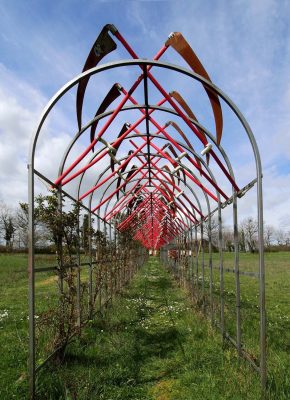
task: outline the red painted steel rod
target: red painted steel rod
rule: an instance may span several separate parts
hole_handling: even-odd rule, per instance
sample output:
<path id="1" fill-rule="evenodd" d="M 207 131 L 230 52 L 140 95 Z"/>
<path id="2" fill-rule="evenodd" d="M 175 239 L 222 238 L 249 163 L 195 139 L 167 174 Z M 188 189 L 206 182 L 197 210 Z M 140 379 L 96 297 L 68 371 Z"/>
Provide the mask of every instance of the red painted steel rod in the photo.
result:
<path id="1" fill-rule="evenodd" d="M 165 172 L 160 169 L 152 159 L 151 162 L 151 163 L 166 180 L 169 184 L 170 184 L 181 193 L 182 191 L 182 197 L 183 195 L 186 199 L 195 210 L 195 212 L 196 210 L 203 219 L 204 217 L 200 210 L 187 198 L 185 196 L 184 192 L 176 185 L 169 179 Z M 135 147 L 136 147 L 136 144 L 130 139 L 131 144 Z M 145 157 L 144 153 L 141 154 Z M 137 158 L 139 157 L 138 155 Z"/>
<path id="2" fill-rule="evenodd" d="M 96 137 L 86 149 L 71 165 L 71 166 L 64 171 L 61 176 L 58 177 L 55 182 L 55 185 L 59 185 L 65 176 L 67 176 L 69 172 L 71 172 L 74 167 L 86 156 L 95 145 L 99 139 L 104 133 L 111 124 L 121 109 L 128 99 L 125 97 L 119 104 L 115 109 L 113 113 L 109 118 L 100 131 Z M 142 81 L 144 77 L 143 72 L 137 79 L 129 91 L 132 94 L 136 89 Z M 163 55 L 166 50 L 168 46 L 163 46 L 152 59 L 157 60 Z M 119 37 L 118 32 L 114 33 L 118 39 Z M 147 71 L 149 72 L 152 66 L 148 66 Z"/>
<path id="3" fill-rule="evenodd" d="M 155 86 L 162 94 L 166 98 L 169 103 L 175 110 L 184 121 L 200 140 L 205 147 L 208 143 L 198 130 L 191 122 L 188 118 L 178 106 L 171 98 L 149 71 L 148 70 L 147 76 Z M 210 150 L 210 153 L 224 173 L 235 189 L 237 191 L 239 191 L 239 188 L 227 170 L 217 156 L 213 150 Z M 118 31 L 118 36 L 116 36 L 124 46 L 129 53 L 134 59 L 138 59 L 137 55 L 129 45 L 122 35 Z"/>
<path id="4" fill-rule="evenodd" d="M 91 167 L 99 161 L 105 156 L 109 153 L 110 149 L 105 149 L 104 151 L 93 160 L 85 166 L 81 168 L 77 171 L 65 179 L 61 182 L 62 186 L 66 185 L 68 183 L 72 180 Z M 118 146 L 127 135 L 131 132 L 138 126 L 140 125 L 140 123 L 146 119 L 146 116 L 143 116 L 132 125 L 118 138 L 114 142 L 110 144 L 113 147 Z M 166 103 L 166 99 L 162 99 L 161 101 L 157 103 L 157 106 L 162 105 L 165 101 Z M 149 113 L 150 114 L 156 110 L 152 109 Z"/>
<path id="5" fill-rule="evenodd" d="M 126 205 L 126 204 L 139 194 L 145 188 L 149 181 L 147 178 L 147 181 L 138 189 L 136 193 L 134 193 L 134 196 L 130 197 L 129 196 L 129 195 L 132 191 L 135 188 L 133 188 L 129 191 L 127 195 L 122 198 L 117 205 L 115 205 L 113 209 L 107 213 L 104 219 L 107 221 L 111 220 L 114 216 L 120 212 Z M 111 214 L 112 214 L 109 218 L 107 217 Z M 138 182 L 136 185 L 137 186 Z M 115 209 L 118 208 L 117 210 Z M 124 201 L 125 199 L 125 203 Z"/>
<path id="6" fill-rule="evenodd" d="M 136 196 L 144 190 L 147 195 L 146 185 L 147 185 L 149 181 L 147 178 L 147 180 L 142 186 L 135 194 L 134 192 L 134 196 L 130 198 L 127 198 L 125 202 L 119 209 L 114 211 L 110 218 L 106 218 L 107 221 L 111 219 L 112 218 L 124 208 L 126 204 L 130 201 Z M 107 214 L 108 216 L 111 212 Z M 120 202 L 119 203 L 120 205 Z"/>
<path id="7" fill-rule="evenodd" d="M 147 159 L 146 162 L 145 161 L 139 169 L 132 174 L 129 180 L 126 179 L 126 184 L 135 176 L 136 176 L 141 167 L 142 169 L 147 163 Z M 139 183 L 148 173 L 148 171 L 146 171 L 143 175 L 137 182 L 131 190 L 132 191 Z M 161 159 L 161 157 L 159 157 L 156 162 L 157 164 Z M 161 148 L 163 149 L 168 145 L 165 145 Z M 155 156 L 151 156 L 151 159 L 155 158 Z M 104 217 L 106 220 L 106 217 L 109 213 Z M 125 198 L 127 196 L 126 194 Z"/>
<path id="8" fill-rule="evenodd" d="M 107 201 L 115 194 L 126 185 L 140 172 L 143 172 L 141 171 L 147 164 L 147 159 L 144 163 L 141 159 L 141 165 L 129 178 L 129 179 L 126 178 L 124 182 L 116 188 L 114 192 L 109 195 L 106 199 L 93 210 L 93 212 L 97 210 L 100 207 Z M 148 172 L 144 173 L 137 183 L 144 178 L 145 174 L 146 176 Z M 161 159 L 159 156 L 158 161 Z M 151 157 L 154 158 L 154 157 L 155 156 Z M 81 198 L 80 199 L 81 201 Z"/>
<path id="9" fill-rule="evenodd" d="M 186 157 L 210 183 L 227 201 L 228 197 L 222 190 L 212 179 L 198 164 L 188 153 Z M 184 152 L 184 149 L 168 134 L 164 128 L 160 127 L 160 125 L 151 117 L 149 117 L 149 120 L 158 130 L 160 132 L 165 136 L 167 140 L 169 140 L 172 144 L 174 146 L 182 153 Z M 130 94 L 129 96 L 129 100 L 134 104 L 138 104 L 135 100 Z M 125 89 L 122 86 L 122 91 L 125 96 L 126 96 L 130 93 L 127 93 Z M 140 108 L 140 112 L 144 114 L 146 112 L 141 109 Z"/>

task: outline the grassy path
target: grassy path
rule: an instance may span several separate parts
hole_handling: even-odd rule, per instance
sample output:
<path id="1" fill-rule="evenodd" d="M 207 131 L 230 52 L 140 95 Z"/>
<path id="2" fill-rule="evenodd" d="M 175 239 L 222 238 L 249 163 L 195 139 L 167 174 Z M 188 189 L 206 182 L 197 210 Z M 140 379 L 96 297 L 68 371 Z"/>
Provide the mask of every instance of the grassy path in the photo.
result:
<path id="1" fill-rule="evenodd" d="M 245 366 L 239 367 L 232 348 L 222 350 L 219 335 L 213 333 L 208 322 L 192 310 L 184 292 L 178 288 L 170 275 L 161 268 L 157 259 L 151 258 L 145 267 L 137 275 L 125 293 L 119 297 L 103 317 L 94 322 L 85 332 L 82 340 L 71 346 L 64 365 L 58 370 L 43 373 L 39 382 L 40 399 L 104 399 L 161 400 L 178 399 L 182 400 L 205 399 L 259 399 L 259 388 L 257 376 Z"/>

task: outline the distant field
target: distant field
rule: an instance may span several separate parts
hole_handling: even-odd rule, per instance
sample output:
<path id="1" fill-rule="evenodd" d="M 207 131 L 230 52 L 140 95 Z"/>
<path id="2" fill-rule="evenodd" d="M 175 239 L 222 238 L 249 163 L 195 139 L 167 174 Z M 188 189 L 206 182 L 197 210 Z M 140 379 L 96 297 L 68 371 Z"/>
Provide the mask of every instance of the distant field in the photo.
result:
<path id="1" fill-rule="evenodd" d="M 28 334 L 27 265 L 27 256 L 19 254 L 15 255 L 0 254 L 0 285 L 1 289 L 0 306 L 0 344 L 1 348 L 0 367 L 0 399 L 27 399 L 27 360 L 28 352 L 27 348 Z M 290 399 L 290 385 L 289 379 L 290 371 L 290 253 L 266 253 L 266 279 L 267 301 L 268 333 L 269 375 L 270 399 Z M 258 321 L 257 307 L 258 303 L 258 292 L 257 279 L 246 276 L 241 276 L 242 302 L 242 316 L 243 320 L 242 333 L 245 344 L 256 353 L 258 341 L 258 332 L 256 328 Z M 55 277 L 50 273 L 42 273 L 37 276 L 37 295 L 38 305 L 36 313 L 40 313 L 48 307 L 56 303 L 57 299 Z M 234 299 L 234 274 L 225 272 L 225 287 L 227 323 L 226 327 L 233 336 L 235 332 L 234 317 L 235 304 Z M 241 254 L 240 261 L 240 267 L 242 271 L 257 271 L 257 255 Z M 39 266 L 52 265 L 54 261 L 54 256 L 37 255 Z M 226 268 L 233 268 L 232 254 L 225 254 L 224 264 Z M 218 270 L 215 270 L 215 276 L 216 288 L 218 285 Z M 218 267 L 217 260 L 213 265 Z M 106 400 L 110 397 L 102 397 Z"/>

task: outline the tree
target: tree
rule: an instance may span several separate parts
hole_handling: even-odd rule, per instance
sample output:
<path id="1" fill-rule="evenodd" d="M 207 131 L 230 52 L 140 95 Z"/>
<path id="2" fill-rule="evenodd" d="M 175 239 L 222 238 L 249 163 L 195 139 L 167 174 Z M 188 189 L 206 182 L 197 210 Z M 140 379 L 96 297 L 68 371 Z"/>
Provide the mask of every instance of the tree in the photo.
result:
<path id="1" fill-rule="evenodd" d="M 224 249 L 227 251 L 231 252 L 234 251 L 234 235 L 233 230 L 229 227 L 228 227 L 224 229 L 223 236 Z"/>
<path id="2" fill-rule="evenodd" d="M 46 229 L 47 235 L 46 239 L 55 245 L 58 258 L 62 253 L 70 264 L 72 261 L 73 255 L 78 244 L 78 224 L 79 204 L 74 203 L 69 211 L 64 211 L 60 212 L 58 200 L 56 192 L 52 192 L 51 195 L 44 196 L 40 195 L 36 199 L 35 213 L 39 223 L 43 225 Z M 61 205 L 64 206 L 64 201 Z"/>
<path id="3" fill-rule="evenodd" d="M 269 225 L 264 225 L 264 243 L 266 247 L 270 247 L 272 244 L 275 233 L 275 230 L 273 226 Z"/>
<path id="4" fill-rule="evenodd" d="M 279 246 L 281 246 L 287 243 L 286 238 L 287 235 L 286 234 L 282 229 L 278 229 L 275 234 L 276 240 Z"/>
<path id="5" fill-rule="evenodd" d="M 245 233 L 243 228 L 241 225 L 239 232 L 239 247 L 242 252 L 245 252 L 246 250 L 246 244 Z"/>
<path id="6" fill-rule="evenodd" d="M 290 231 L 288 231 L 285 236 L 286 236 L 285 241 L 286 246 L 289 246 L 290 244 Z"/>
<path id="7" fill-rule="evenodd" d="M 55 313 L 51 309 L 49 313 L 43 313 L 39 320 L 41 328 L 53 327 L 55 333 L 52 344 L 53 350 L 58 349 L 56 356 L 56 360 L 61 360 L 70 337 L 74 334 L 79 332 L 81 321 L 81 315 L 78 306 L 78 300 L 81 304 L 85 290 L 85 284 L 80 285 L 79 298 L 77 288 L 78 282 L 76 264 L 75 258 L 77 253 L 77 248 L 79 244 L 79 203 L 73 203 L 67 211 L 63 199 L 61 208 L 59 205 L 58 197 L 56 191 L 52 191 L 50 195 L 44 196 L 40 195 L 35 200 L 35 213 L 39 222 L 46 230 L 47 235 L 46 239 L 55 244 L 58 264 L 59 288 L 61 293 L 59 306 Z"/>
<path id="8" fill-rule="evenodd" d="M 12 210 L 3 203 L 1 203 L 0 208 L 0 221 L 3 238 L 5 240 L 7 249 L 12 249 L 13 245 L 14 234 L 16 229 L 15 223 L 15 219 Z"/>
<path id="9" fill-rule="evenodd" d="M 89 218 L 88 214 L 85 214 L 83 218 L 83 220 L 80 235 L 81 233 L 81 240 L 82 246 L 86 254 L 88 253 L 89 249 L 89 235 L 93 233 L 91 227 L 91 231 L 90 233 L 89 224 Z"/>
<path id="10" fill-rule="evenodd" d="M 211 222 L 210 225 L 206 222 L 204 225 L 204 235 L 208 240 L 211 233 L 211 240 L 213 245 L 217 247 L 218 247 L 219 229 L 219 224 L 216 218 L 211 218 Z"/>
<path id="11" fill-rule="evenodd" d="M 241 223 L 241 231 L 243 232 L 245 249 L 248 250 L 253 253 L 256 250 L 257 246 L 257 239 L 258 225 L 257 221 L 250 217 L 246 219 Z"/>

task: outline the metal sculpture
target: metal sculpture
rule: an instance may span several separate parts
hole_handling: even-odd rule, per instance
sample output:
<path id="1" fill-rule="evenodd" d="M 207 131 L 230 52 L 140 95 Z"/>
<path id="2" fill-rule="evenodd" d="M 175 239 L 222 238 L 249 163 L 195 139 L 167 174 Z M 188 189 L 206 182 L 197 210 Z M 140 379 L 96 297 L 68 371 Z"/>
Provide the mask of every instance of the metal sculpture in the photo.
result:
<path id="1" fill-rule="evenodd" d="M 240 357 L 244 357 L 260 373 L 262 391 L 265 392 L 266 378 L 265 288 L 264 275 L 263 237 L 262 171 L 258 147 L 249 125 L 237 107 L 219 88 L 214 85 L 202 64 L 182 35 L 177 32 L 170 34 L 166 42 L 151 60 L 140 59 L 115 26 L 106 24 L 96 40 L 87 58 L 82 73 L 64 86 L 50 101 L 44 110 L 32 142 L 29 158 L 29 254 L 30 310 L 29 314 L 30 332 L 30 387 L 31 399 L 35 394 L 35 375 L 43 364 L 37 366 L 35 356 L 35 274 L 47 270 L 57 272 L 61 294 L 63 290 L 63 270 L 70 268 L 76 271 L 76 280 L 78 323 L 81 328 L 83 311 L 80 298 L 81 284 L 81 268 L 88 268 L 87 286 L 89 307 L 88 318 L 92 316 L 98 307 L 104 307 L 101 298 L 103 292 L 114 296 L 131 277 L 136 269 L 134 265 L 141 266 L 149 253 L 140 248 L 133 251 L 126 241 L 122 244 L 121 235 L 128 235 L 151 252 L 160 250 L 161 261 L 173 272 L 182 284 L 187 286 L 201 304 L 204 311 L 209 313 L 212 323 L 218 326 L 224 339 L 228 339 L 236 348 Z M 90 231 L 95 217 L 98 226 L 97 233 L 102 239 L 94 245 L 90 234 L 89 240 L 89 262 L 81 262 L 80 247 L 75 265 L 66 265 L 63 256 L 59 254 L 59 266 L 41 269 L 35 267 L 34 240 L 34 185 L 36 175 L 47 182 L 58 194 L 59 212 L 61 216 L 63 197 L 69 198 L 88 214 Z M 260 331 L 260 349 L 259 362 L 254 362 L 242 342 L 238 232 L 238 200 L 256 185 L 257 189 L 257 202 L 259 233 Z M 36 147 L 46 121 L 61 99 L 76 87 L 76 108 L 77 132 L 72 138 L 59 163 L 58 175 L 51 179 L 35 168 Z M 252 182 L 241 188 L 234 176 L 230 155 L 221 146 L 223 130 L 223 114 L 221 102 L 235 115 L 252 147 L 256 165 L 256 169 Z M 236 338 L 232 337 L 225 329 L 224 276 L 222 241 L 223 230 L 222 214 L 225 207 L 232 207 L 234 234 L 234 268 L 236 291 Z M 201 84 L 208 98 L 213 114 L 215 126 L 215 136 L 199 122 L 181 91 L 165 89 L 154 76 L 154 72 L 169 71 Z M 138 67 L 142 71 L 129 88 L 119 83 L 114 83 L 102 100 L 98 102 L 93 118 L 84 124 L 84 101 L 90 80 L 106 71 L 117 73 L 119 69 L 126 67 L 133 77 Z M 211 219 L 217 213 L 219 228 L 219 284 L 220 302 L 217 316 L 213 294 L 213 272 L 211 229 Z M 98 65 L 101 60 L 117 48 L 116 39 L 133 59 Z M 159 61 L 162 56 L 171 46 L 188 65 L 190 69 Z M 159 101 L 153 103 L 150 99 L 150 92 L 153 87 L 160 96 Z M 128 252 L 126 265 L 120 266 L 120 251 Z M 84 182 L 93 170 L 96 178 L 86 188 Z M 79 155 L 72 161 L 68 161 L 76 147 Z M 128 122 L 126 115 L 132 116 L 133 111 L 137 118 Z M 141 85 L 143 101 L 138 100 Z M 205 227 L 209 233 L 205 242 Z M 201 155 L 194 149 L 201 147 Z M 96 296 L 101 299 L 96 307 Z M 208 275 L 208 288 L 205 282 Z M 94 284 L 94 273 L 97 277 Z"/>

